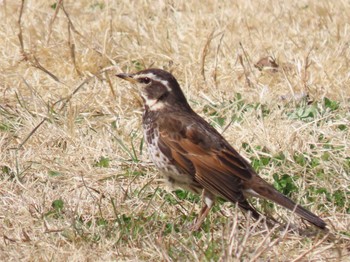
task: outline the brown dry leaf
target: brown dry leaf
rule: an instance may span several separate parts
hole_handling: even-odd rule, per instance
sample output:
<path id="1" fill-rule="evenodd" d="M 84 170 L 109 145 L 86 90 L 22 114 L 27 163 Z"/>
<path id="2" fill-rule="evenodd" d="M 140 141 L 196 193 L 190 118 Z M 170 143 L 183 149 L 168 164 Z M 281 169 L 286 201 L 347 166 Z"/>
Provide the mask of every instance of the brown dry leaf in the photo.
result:
<path id="1" fill-rule="evenodd" d="M 272 72 L 277 72 L 278 70 L 279 65 L 277 64 L 275 59 L 273 57 L 269 56 L 268 56 L 260 59 L 254 66 L 260 70 L 260 71 L 264 70 L 268 70 Z"/>

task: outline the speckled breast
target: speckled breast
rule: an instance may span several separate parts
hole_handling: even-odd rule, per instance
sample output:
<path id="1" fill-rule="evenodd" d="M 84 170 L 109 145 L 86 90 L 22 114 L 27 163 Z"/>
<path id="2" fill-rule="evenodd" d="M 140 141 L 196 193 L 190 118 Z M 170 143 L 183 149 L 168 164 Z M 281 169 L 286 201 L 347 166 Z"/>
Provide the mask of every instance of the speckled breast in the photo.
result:
<path id="1" fill-rule="evenodd" d="M 156 124 L 143 124 L 144 134 L 145 140 L 147 144 L 149 156 L 155 165 L 161 172 L 161 174 L 165 177 L 168 184 L 173 187 L 179 187 L 196 193 L 200 193 L 201 188 L 199 184 L 195 182 L 193 177 L 188 174 L 183 172 L 179 169 L 173 164 L 173 160 L 171 156 L 166 156 L 160 149 L 158 144 L 159 140 L 159 131 Z"/>
<path id="2" fill-rule="evenodd" d="M 158 128 L 154 125 L 143 125 L 144 131 L 144 135 L 147 145 L 149 155 L 151 159 L 157 168 L 163 173 L 167 176 L 172 174 L 168 174 L 170 173 L 174 173 L 179 176 L 179 172 L 175 165 L 172 164 L 171 159 L 164 154 L 160 149 L 158 145 L 159 133 Z"/>

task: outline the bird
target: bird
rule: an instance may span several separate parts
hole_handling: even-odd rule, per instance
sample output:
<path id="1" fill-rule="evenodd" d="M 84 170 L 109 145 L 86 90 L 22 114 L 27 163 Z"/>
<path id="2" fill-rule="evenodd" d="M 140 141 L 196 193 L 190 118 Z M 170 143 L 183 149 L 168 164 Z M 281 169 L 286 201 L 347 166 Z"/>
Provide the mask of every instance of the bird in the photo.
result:
<path id="1" fill-rule="evenodd" d="M 156 167 L 172 187 L 181 188 L 202 196 L 202 207 L 190 230 L 196 231 L 200 229 L 202 224 L 218 197 L 237 204 L 241 210 L 249 212 L 255 220 L 262 216 L 248 200 L 250 196 L 266 199 L 292 211 L 320 229 L 325 229 L 327 225 L 321 218 L 299 205 L 289 198 L 281 193 L 257 174 L 248 161 L 237 152 L 218 131 L 191 108 L 176 78 L 170 73 L 164 70 L 155 68 L 151 68 L 132 73 L 120 73 L 116 76 L 131 83 L 143 100 L 143 108 L 142 123 L 144 136 L 150 157 Z"/>

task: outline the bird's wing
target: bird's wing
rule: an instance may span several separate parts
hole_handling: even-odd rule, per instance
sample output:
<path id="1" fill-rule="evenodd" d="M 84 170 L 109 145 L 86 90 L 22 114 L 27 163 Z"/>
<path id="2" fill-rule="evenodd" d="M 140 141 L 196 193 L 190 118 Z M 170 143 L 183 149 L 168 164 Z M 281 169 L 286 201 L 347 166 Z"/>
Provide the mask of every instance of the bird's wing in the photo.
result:
<path id="1" fill-rule="evenodd" d="M 177 119 L 170 119 L 168 118 L 160 123 L 159 128 L 160 132 L 159 137 L 159 145 L 162 151 L 171 157 L 177 166 L 194 176 L 195 180 L 203 186 L 204 188 L 233 202 L 239 202 L 245 199 L 242 191 L 243 182 L 251 179 L 255 174 L 248 163 L 232 148 L 216 130 L 209 125 L 204 125 L 202 121 L 180 121 Z"/>
<path id="2" fill-rule="evenodd" d="M 252 211 L 254 218 L 260 216 L 251 205 L 245 199 L 244 192 L 268 199 L 293 211 L 308 221 L 321 228 L 325 228 L 326 224 L 321 218 L 297 204 L 293 201 L 279 192 L 272 186 L 256 174 L 247 161 L 239 155 L 217 131 L 200 118 L 192 123 L 173 119 L 168 122 L 166 129 L 160 127 L 160 144 L 168 149 L 177 164 L 187 170 L 192 170 L 195 180 L 203 186 L 207 190 L 232 202 L 238 202 L 241 208 Z"/>

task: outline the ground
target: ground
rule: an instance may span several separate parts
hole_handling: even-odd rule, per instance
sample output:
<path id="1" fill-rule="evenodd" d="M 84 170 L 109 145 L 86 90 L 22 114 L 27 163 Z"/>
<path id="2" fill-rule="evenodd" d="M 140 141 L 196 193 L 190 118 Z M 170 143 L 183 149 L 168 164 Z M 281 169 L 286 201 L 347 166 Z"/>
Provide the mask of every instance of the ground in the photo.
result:
<path id="1" fill-rule="evenodd" d="M 349 1 L 248 1 L 145 1 L 64 1 L 31 0 L 13 1 L 1 0 L 0 5 L 0 50 L 0 261 L 160 261 L 346 261 L 350 255 L 350 129 L 349 31 L 350 7 Z M 274 184 L 276 188 L 327 221 L 329 231 L 322 232 L 284 209 L 262 200 L 251 199 L 258 210 L 285 225 L 290 223 L 293 230 L 266 226 L 263 221 L 254 221 L 230 203 L 219 200 L 198 233 L 188 230 L 200 209 L 200 197 L 181 190 L 168 189 L 148 158 L 142 136 L 140 99 L 129 84 L 115 77 L 116 73 L 131 72 L 150 67 L 161 68 L 172 72 L 178 80 L 193 109 L 218 129 L 241 154 L 248 159 L 263 178 Z"/>

